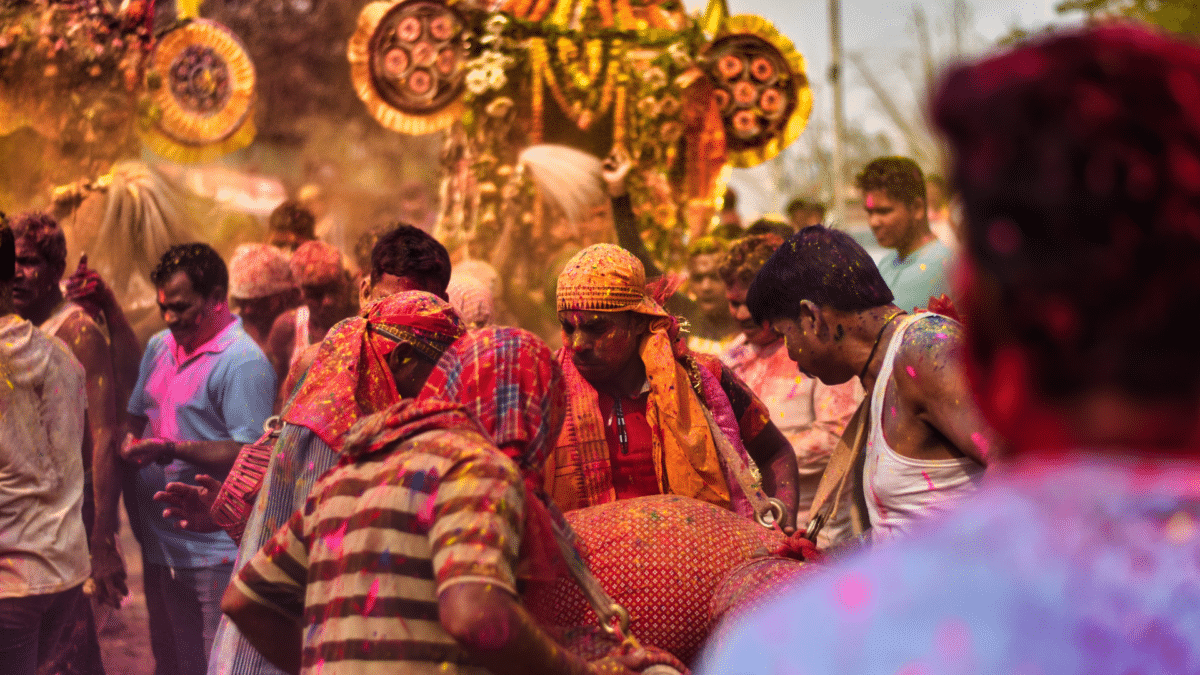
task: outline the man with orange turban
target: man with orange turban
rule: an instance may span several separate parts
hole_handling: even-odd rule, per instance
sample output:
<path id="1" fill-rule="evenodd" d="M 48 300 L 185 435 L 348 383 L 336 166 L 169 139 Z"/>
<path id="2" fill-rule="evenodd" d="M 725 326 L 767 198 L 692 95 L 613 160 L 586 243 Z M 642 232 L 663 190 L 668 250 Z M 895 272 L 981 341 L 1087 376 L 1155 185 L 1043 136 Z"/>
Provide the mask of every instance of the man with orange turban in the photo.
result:
<path id="1" fill-rule="evenodd" d="M 796 459 L 787 440 L 770 420 L 768 410 L 739 378 L 714 357 L 689 352 L 679 338 L 677 322 L 646 291 L 644 267 L 635 256 L 616 245 L 599 244 L 586 248 L 570 260 L 557 282 L 557 307 L 565 344 L 558 354 L 569 390 L 569 409 L 564 429 L 546 465 L 546 491 L 564 511 L 622 499 L 654 494 L 679 494 L 751 515 L 751 510 L 740 476 L 754 475 L 748 459 L 761 471 L 762 491 L 782 501 L 787 511 L 782 523 L 788 532 L 794 527 L 796 503 Z"/>

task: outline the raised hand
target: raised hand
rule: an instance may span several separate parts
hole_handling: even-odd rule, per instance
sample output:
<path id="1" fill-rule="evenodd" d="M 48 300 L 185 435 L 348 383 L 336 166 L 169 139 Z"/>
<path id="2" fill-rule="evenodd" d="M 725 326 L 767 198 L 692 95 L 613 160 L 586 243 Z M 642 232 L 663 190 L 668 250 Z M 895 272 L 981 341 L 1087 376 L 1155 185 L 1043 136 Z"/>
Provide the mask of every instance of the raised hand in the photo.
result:
<path id="1" fill-rule="evenodd" d="M 209 476 L 201 474 L 196 477 L 198 485 L 175 482 L 168 483 L 163 491 L 156 492 L 152 499 L 169 505 L 163 512 L 163 517 L 169 519 L 177 519 L 177 525 L 184 530 L 204 533 L 222 530 L 211 518 L 210 511 L 222 484 Z"/>

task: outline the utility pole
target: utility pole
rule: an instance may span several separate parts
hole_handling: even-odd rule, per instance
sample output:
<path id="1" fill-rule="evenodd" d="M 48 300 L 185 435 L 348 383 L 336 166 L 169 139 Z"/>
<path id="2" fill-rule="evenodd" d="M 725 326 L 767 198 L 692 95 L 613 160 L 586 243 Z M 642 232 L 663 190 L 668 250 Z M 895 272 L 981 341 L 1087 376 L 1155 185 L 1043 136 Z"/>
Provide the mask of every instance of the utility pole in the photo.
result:
<path id="1" fill-rule="evenodd" d="M 833 94 L 833 147 L 831 172 L 832 178 L 834 219 L 839 228 L 846 228 L 846 217 L 843 168 L 844 154 L 843 144 L 844 130 L 844 107 L 842 77 L 842 48 L 840 0 L 829 0 L 829 13 L 831 48 L 830 66 L 828 75 Z"/>

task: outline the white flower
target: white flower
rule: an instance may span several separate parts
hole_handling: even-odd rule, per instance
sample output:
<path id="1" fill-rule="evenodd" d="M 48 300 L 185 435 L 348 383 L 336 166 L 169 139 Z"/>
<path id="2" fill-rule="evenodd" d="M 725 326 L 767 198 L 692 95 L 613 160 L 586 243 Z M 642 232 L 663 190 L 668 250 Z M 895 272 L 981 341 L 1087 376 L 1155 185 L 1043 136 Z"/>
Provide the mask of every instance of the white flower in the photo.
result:
<path id="1" fill-rule="evenodd" d="M 677 42 L 671 44 L 667 49 L 668 54 L 678 68 L 684 69 L 688 67 L 693 63 L 693 59 L 686 49 L 682 42 Z"/>
<path id="2" fill-rule="evenodd" d="M 506 84 L 507 80 L 505 72 L 502 68 L 498 67 L 488 68 L 486 72 L 486 81 L 489 88 L 498 90 Z"/>
<path id="3" fill-rule="evenodd" d="M 642 72 L 642 78 L 652 89 L 657 90 L 666 86 L 667 80 L 666 75 L 662 69 L 658 67 L 652 67 Z"/>
<path id="4" fill-rule="evenodd" d="M 487 71 L 472 69 L 466 75 L 465 80 L 465 84 L 468 90 L 475 95 L 479 95 L 488 89 L 489 84 Z"/>
<path id="5" fill-rule="evenodd" d="M 495 35 L 499 35 L 507 25 L 509 21 L 507 17 L 498 13 L 493 15 L 485 22 L 484 31 L 487 33 Z"/>

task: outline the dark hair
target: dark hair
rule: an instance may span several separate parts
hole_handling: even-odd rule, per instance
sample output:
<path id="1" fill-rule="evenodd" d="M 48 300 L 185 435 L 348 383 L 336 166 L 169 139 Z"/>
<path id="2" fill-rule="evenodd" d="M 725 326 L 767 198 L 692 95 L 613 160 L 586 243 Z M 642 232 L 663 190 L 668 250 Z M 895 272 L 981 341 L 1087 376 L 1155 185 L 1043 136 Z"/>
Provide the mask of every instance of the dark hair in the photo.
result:
<path id="1" fill-rule="evenodd" d="M 376 282 L 384 273 L 410 279 L 420 286 L 437 295 L 444 295 L 451 276 L 451 263 L 446 248 L 432 236 L 417 227 L 399 222 L 389 231 L 380 236 L 371 253 L 371 281 Z"/>
<path id="2" fill-rule="evenodd" d="M 166 285 L 177 272 L 183 271 L 190 280 L 193 290 L 206 298 L 213 297 L 220 288 L 220 295 L 224 295 L 228 288 L 228 271 L 225 263 L 216 250 L 204 243 L 187 243 L 173 246 L 167 250 L 151 273 L 151 281 L 158 288 Z"/>
<path id="3" fill-rule="evenodd" d="M 40 257 L 48 263 L 52 271 L 52 278 L 56 281 L 62 277 L 66 267 L 67 245 L 63 231 L 53 216 L 45 212 L 31 211 L 16 215 L 9 222 L 15 240 L 32 247 Z"/>
<path id="4" fill-rule="evenodd" d="M 924 201 L 926 197 L 925 181 L 922 171 L 915 161 L 905 157 L 883 157 L 872 160 L 856 177 L 855 182 L 862 193 L 881 189 L 891 199 L 898 200 L 908 205 L 913 204 L 918 198 Z"/>
<path id="5" fill-rule="evenodd" d="M 733 243 L 718 267 L 718 273 L 726 285 L 732 285 L 736 282 L 750 284 L 758 272 L 775 251 L 783 244 L 785 238 L 773 233 L 749 235 Z"/>
<path id="6" fill-rule="evenodd" d="M 8 225 L 6 216 L 0 211 L 0 283 L 9 283 L 15 278 L 15 264 L 16 260 L 15 249 L 15 239 L 12 231 Z"/>
<path id="7" fill-rule="evenodd" d="M 824 219 L 827 210 L 825 205 L 818 201 L 811 201 L 798 197 L 791 200 L 786 207 L 785 212 L 789 217 L 798 212 L 808 212 L 810 211 L 819 213 L 821 219 Z"/>
<path id="8" fill-rule="evenodd" d="M 760 323 L 779 318 L 794 319 L 800 315 L 801 300 L 808 300 L 820 306 L 829 306 L 842 311 L 859 311 L 891 303 L 894 298 L 869 254 L 851 237 L 844 232 L 817 225 L 805 228 L 784 242 L 760 269 L 749 289 L 746 303 L 755 321 Z"/>
<path id="9" fill-rule="evenodd" d="M 777 235 L 781 240 L 790 237 L 797 231 L 790 225 L 770 217 L 764 217 L 757 220 L 748 227 L 744 232 L 743 237 L 771 234 Z"/>
<path id="10" fill-rule="evenodd" d="M 281 203 L 271 212 L 268 222 L 268 229 L 276 231 L 291 232 L 303 237 L 311 239 L 315 237 L 315 218 L 312 212 L 298 201 L 292 198 Z"/>
<path id="11" fill-rule="evenodd" d="M 689 244 L 687 251 L 687 257 L 690 258 L 700 255 L 724 254 L 728 247 L 728 242 L 724 239 L 710 235 L 698 238 Z"/>
<path id="12" fill-rule="evenodd" d="M 1200 63 L 1200 49 L 1189 43 L 1132 26 L 1109 26 L 1053 36 L 949 73 L 935 98 L 932 114 L 955 151 L 953 181 L 964 203 L 967 251 L 980 278 L 993 279 L 999 293 L 988 319 L 1029 353 L 1038 390 L 1054 399 L 1112 385 L 1134 396 L 1158 400 L 1200 394 L 1200 351 L 1196 345 L 1196 317 L 1200 315 Z M 987 364 L 995 337 L 982 330 L 971 338 L 977 356 Z"/>

